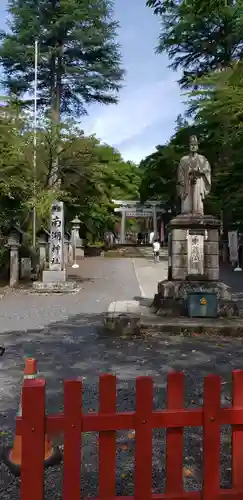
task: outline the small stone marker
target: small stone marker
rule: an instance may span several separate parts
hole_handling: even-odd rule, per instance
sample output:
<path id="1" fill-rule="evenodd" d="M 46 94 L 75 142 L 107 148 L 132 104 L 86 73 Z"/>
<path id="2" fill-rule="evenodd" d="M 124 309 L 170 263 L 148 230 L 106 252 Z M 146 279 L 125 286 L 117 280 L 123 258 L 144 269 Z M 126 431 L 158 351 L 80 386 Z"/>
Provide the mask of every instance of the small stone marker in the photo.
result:
<path id="1" fill-rule="evenodd" d="M 31 258 L 30 258 L 26 257 L 28 258 L 21 258 L 21 278 L 27 280 L 29 280 L 31 277 Z"/>

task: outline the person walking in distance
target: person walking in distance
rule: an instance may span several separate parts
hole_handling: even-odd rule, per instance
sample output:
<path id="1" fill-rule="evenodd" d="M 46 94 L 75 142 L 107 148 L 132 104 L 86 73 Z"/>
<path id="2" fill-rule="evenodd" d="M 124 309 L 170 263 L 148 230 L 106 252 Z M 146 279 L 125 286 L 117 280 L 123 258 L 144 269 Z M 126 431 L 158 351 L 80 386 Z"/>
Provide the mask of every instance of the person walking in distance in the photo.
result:
<path id="1" fill-rule="evenodd" d="M 158 239 L 156 239 L 155 241 L 154 239 L 153 246 L 153 250 L 154 258 L 155 262 L 159 262 L 160 258 L 160 243 Z"/>

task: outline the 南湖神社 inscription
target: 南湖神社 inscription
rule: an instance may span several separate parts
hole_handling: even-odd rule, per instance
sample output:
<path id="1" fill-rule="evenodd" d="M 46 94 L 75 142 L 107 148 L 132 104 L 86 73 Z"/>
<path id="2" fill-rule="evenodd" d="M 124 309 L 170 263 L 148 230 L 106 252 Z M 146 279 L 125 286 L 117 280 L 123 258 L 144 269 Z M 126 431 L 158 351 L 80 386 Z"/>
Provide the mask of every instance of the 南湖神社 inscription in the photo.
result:
<path id="1" fill-rule="evenodd" d="M 49 266 L 50 270 L 63 270 L 63 256 L 64 234 L 64 211 L 63 202 L 56 201 L 52 203 L 51 212 L 51 220 L 50 243 L 50 262 Z"/>
<path id="2" fill-rule="evenodd" d="M 189 234 L 188 231 L 187 238 L 187 244 L 188 266 L 188 275 L 204 275 L 204 236 L 202 235 Z"/>

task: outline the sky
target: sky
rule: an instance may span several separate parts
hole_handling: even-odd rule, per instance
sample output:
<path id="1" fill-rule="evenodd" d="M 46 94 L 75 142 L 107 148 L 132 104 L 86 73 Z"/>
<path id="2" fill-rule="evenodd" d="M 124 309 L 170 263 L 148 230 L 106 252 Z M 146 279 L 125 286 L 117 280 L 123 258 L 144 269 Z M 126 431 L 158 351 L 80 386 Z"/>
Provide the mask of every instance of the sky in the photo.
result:
<path id="1" fill-rule="evenodd" d="M 137 163 L 153 152 L 157 145 L 165 143 L 173 133 L 177 115 L 183 112 L 183 98 L 180 94 L 180 90 L 177 83 L 178 75 L 168 68 L 169 62 L 166 55 L 156 55 L 155 51 L 160 29 L 159 19 L 153 15 L 153 11 L 145 6 L 146 0 L 115 0 L 115 8 L 114 17 L 121 24 L 118 33 L 124 66 L 126 73 L 123 87 L 120 93 L 119 104 L 106 106 L 98 104 L 93 105 L 88 108 L 88 116 L 81 119 L 81 126 L 86 134 L 96 134 L 97 138 L 118 149 L 125 160 L 130 160 Z M 7 0 L 0 0 L 0 29 L 4 29 L 7 15 L 6 10 Z"/>

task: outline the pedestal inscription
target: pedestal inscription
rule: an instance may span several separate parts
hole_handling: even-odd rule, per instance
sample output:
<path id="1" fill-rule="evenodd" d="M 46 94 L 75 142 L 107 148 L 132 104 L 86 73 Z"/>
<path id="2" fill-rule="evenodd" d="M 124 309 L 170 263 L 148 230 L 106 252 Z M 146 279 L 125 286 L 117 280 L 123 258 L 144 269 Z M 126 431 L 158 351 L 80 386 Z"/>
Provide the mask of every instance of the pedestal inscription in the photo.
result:
<path id="1" fill-rule="evenodd" d="M 188 231 L 187 240 L 187 245 L 188 267 L 188 275 L 204 275 L 204 236 L 202 235 L 191 234 L 190 235 Z"/>

